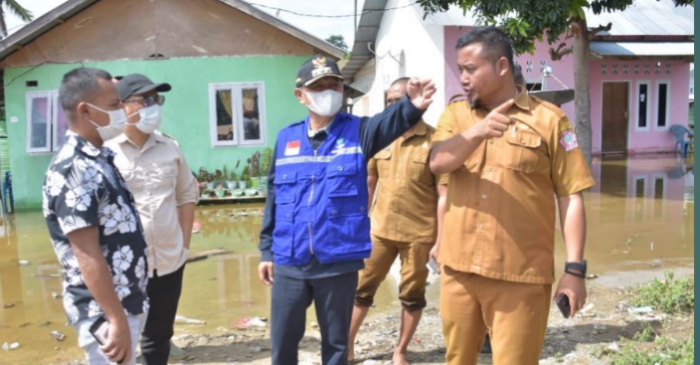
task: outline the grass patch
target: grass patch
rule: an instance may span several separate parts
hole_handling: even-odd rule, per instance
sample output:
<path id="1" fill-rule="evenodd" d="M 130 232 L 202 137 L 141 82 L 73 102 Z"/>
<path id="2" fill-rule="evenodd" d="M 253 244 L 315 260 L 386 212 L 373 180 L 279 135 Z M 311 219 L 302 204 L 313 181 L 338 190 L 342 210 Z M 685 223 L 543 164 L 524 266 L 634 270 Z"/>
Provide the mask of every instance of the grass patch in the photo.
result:
<path id="1" fill-rule="evenodd" d="M 636 306 L 650 306 L 656 309 L 670 314 L 683 313 L 689 314 L 694 312 L 694 277 L 676 278 L 672 272 L 666 272 L 662 281 L 656 279 L 652 282 L 641 286 L 636 289 L 631 303 Z"/>
<path id="2" fill-rule="evenodd" d="M 621 348 L 619 352 L 610 354 L 608 360 L 611 365 L 694 365 L 694 334 L 687 340 L 683 341 L 679 341 L 663 336 L 657 337 L 654 341 L 653 346 L 647 347 L 642 347 L 636 342 L 625 340 L 621 341 Z"/>

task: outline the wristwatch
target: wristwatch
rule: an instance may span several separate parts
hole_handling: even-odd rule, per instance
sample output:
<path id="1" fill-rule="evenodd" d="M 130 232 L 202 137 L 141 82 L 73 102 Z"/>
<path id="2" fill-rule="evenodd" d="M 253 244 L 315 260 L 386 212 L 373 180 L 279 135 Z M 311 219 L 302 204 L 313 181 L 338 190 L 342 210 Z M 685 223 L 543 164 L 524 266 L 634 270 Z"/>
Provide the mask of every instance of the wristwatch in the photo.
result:
<path id="1" fill-rule="evenodd" d="M 587 271 L 587 261 L 583 260 L 582 262 L 565 262 L 565 273 L 581 278 L 585 278 Z"/>

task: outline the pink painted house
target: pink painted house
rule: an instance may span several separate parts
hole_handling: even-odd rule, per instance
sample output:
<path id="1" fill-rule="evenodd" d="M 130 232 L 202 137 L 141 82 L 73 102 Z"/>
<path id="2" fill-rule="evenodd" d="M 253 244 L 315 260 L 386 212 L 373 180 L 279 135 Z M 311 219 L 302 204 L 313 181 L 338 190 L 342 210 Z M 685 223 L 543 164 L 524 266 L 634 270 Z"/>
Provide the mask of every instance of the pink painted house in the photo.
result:
<path id="1" fill-rule="evenodd" d="M 622 153 L 648 153 L 674 151 L 675 139 L 668 129 L 675 124 L 688 125 L 688 92 L 690 85 L 690 64 L 694 59 L 694 9 L 690 7 L 675 8 L 671 0 L 637 0 L 626 11 L 596 15 L 589 12 L 587 19 L 591 27 L 612 23 L 612 29 L 596 37 L 591 44 L 590 74 L 593 154 Z M 462 92 L 456 66 L 456 41 L 477 22 L 470 14 L 464 15 L 460 9 L 451 9 L 447 12 L 425 16 L 421 8 L 408 0 L 366 0 L 364 6 L 365 14 L 360 19 L 351 58 L 342 71 L 353 88 L 365 94 L 353 101 L 353 111 L 358 114 L 370 115 L 384 109 L 384 94 L 392 80 L 404 76 L 429 77 L 437 82 L 436 107 L 432 107 L 424 116 L 427 122 L 435 126 L 443 109 L 438 105 L 446 105 L 452 97 Z M 559 61 L 551 61 L 548 44 L 537 44 L 535 53 L 518 56 L 515 61 L 522 69 L 530 90 L 556 90 L 574 88 L 574 63 L 571 55 Z M 570 102 L 561 106 L 574 123 L 574 103 Z M 544 77 L 544 68 L 550 68 L 552 76 Z M 381 14 L 367 10 L 390 9 Z"/>

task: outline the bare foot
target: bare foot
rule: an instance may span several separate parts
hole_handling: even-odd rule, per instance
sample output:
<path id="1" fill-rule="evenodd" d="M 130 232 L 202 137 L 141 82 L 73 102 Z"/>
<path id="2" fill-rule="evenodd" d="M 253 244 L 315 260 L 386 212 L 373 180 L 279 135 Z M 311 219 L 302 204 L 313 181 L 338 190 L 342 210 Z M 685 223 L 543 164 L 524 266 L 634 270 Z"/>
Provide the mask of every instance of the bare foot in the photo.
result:
<path id="1" fill-rule="evenodd" d="M 410 365 L 410 364 L 406 359 L 406 354 L 404 353 L 395 352 L 393 356 L 393 365 Z"/>

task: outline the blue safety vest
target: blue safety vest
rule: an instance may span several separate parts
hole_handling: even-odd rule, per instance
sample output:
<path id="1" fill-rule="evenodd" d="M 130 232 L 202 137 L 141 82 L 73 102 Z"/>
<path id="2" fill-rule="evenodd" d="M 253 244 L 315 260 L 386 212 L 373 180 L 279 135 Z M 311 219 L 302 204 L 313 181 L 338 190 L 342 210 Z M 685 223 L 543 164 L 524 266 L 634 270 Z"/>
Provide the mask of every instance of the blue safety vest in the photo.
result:
<path id="1" fill-rule="evenodd" d="M 272 249 L 276 264 L 298 266 L 308 263 L 313 255 L 323 264 L 369 258 L 371 252 L 370 223 L 368 216 L 368 195 L 366 161 L 361 149 L 360 136 L 360 118 L 347 113 L 339 113 L 330 127 L 326 140 L 315 151 L 308 138 L 309 122 L 307 118 L 281 130 L 278 136 L 276 148 L 274 186 L 275 211 Z"/>

